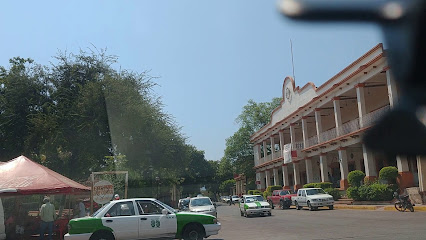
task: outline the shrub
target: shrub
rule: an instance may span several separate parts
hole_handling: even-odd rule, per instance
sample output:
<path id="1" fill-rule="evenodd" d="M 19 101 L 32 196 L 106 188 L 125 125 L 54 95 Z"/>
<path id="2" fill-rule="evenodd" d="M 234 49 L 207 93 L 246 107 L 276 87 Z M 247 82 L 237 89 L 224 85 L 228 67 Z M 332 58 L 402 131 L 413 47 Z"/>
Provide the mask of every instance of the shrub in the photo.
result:
<path id="1" fill-rule="evenodd" d="M 319 183 L 309 183 L 304 185 L 303 188 L 320 188 L 325 189 L 332 188 L 332 183 L 328 182 L 321 182 Z"/>
<path id="2" fill-rule="evenodd" d="M 390 166 L 389 167 L 385 167 L 380 170 L 379 175 L 379 179 L 383 180 L 387 180 L 389 184 L 393 183 L 392 184 L 396 182 L 396 178 L 398 177 L 398 170 L 396 167 Z"/>
<path id="3" fill-rule="evenodd" d="M 369 185 L 364 185 L 358 188 L 359 200 L 378 201 L 389 201 L 393 199 L 394 186 L 385 184 L 379 183 L 376 182 Z"/>
<path id="4" fill-rule="evenodd" d="M 351 171 L 348 175 L 348 181 L 351 187 L 357 187 L 361 186 L 361 181 L 365 178 L 365 174 L 362 171 L 358 170 L 354 170 L 356 171 Z"/>
<path id="5" fill-rule="evenodd" d="M 349 187 L 346 191 L 347 196 L 352 199 L 357 201 L 362 200 L 359 194 L 359 187 L 353 186 L 355 187 Z"/>
<path id="6" fill-rule="evenodd" d="M 369 185 L 363 185 L 358 188 L 358 192 L 360 199 L 358 200 L 368 200 L 368 197 Z"/>
<path id="7" fill-rule="evenodd" d="M 282 188 L 281 186 L 277 185 L 271 185 L 273 186 L 268 186 L 266 190 L 263 193 L 264 198 L 265 198 L 266 200 L 267 196 L 271 196 L 273 191 L 276 190 L 281 190 Z"/>
<path id="8" fill-rule="evenodd" d="M 335 201 L 341 198 L 341 194 L 339 190 L 340 189 L 334 188 L 328 188 L 324 189 L 324 191 L 331 195 Z"/>
<path id="9" fill-rule="evenodd" d="M 257 190 L 248 190 L 247 194 L 250 195 L 262 195 L 263 193 L 261 191 Z"/>
<path id="10" fill-rule="evenodd" d="M 319 188 L 325 189 L 332 188 L 332 183 L 328 182 L 319 182 L 321 183 L 317 183 L 316 187 Z"/>

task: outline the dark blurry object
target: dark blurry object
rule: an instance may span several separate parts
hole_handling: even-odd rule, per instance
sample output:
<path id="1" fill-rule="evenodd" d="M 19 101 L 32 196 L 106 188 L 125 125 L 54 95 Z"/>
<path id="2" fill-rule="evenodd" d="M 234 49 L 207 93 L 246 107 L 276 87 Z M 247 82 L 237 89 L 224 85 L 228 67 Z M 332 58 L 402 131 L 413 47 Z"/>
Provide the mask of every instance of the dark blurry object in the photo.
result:
<path id="1" fill-rule="evenodd" d="M 424 108 L 426 104 L 426 35 L 426 0 L 406 0 L 398 1 L 376 0 L 347 0 L 343 1 L 333 0 L 283 0 L 279 2 L 280 11 L 290 18 L 308 21 L 340 21 L 373 22 L 380 24 L 382 28 L 387 46 L 388 61 L 398 86 L 400 97 L 396 106 L 378 122 L 373 128 L 366 132 L 364 139 L 365 144 L 374 151 L 384 151 L 391 154 L 410 155 L 421 155 L 426 154 L 426 128 L 424 123 L 426 118 Z"/>

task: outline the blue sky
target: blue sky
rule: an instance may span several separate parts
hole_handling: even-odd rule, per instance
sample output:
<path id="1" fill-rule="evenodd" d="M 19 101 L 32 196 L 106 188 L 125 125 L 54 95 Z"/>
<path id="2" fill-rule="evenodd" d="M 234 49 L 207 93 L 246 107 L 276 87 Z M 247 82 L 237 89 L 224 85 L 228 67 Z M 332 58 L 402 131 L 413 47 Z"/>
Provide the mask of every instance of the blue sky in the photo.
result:
<path id="1" fill-rule="evenodd" d="M 204 1 L 194 0 L 178 1 L 152 0 L 148 1 L 13 1 L 3 2 L 0 17 L 0 66 L 8 66 L 8 59 L 16 56 L 29 57 L 42 64 L 49 64 L 58 50 L 72 52 L 91 47 L 108 48 L 107 53 L 119 56 L 119 67 L 139 72 L 151 69 L 151 75 L 159 77 L 155 91 L 162 98 L 167 112 L 173 115 L 183 134 L 188 137 L 188 142 L 205 151 L 207 159 L 218 160 L 222 157 L 226 139 L 238 129 L 235 119 L 250 98 L 258 102 L 268 101 L 281 95 L 283 79 L 292 74 L 290 47 L 290 38 L 293 43 L 296 85 L 302 86 L 310 81 L 319 86 L 378 43 L 383 42 L 379 28 L 369 25 L 341 24 L 297 23 L 286 19 L 277 11 L 276 0 L 264 0 Z"/>

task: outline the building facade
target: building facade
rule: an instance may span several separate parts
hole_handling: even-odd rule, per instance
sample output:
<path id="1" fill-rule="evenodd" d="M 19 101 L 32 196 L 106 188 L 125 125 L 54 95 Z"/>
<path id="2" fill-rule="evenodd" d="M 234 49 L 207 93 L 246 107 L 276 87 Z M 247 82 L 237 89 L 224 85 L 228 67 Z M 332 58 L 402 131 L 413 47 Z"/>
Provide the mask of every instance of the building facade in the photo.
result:
<path id="1" fill-rule="evenodd" d="M 422 173 L 426 173 L 426 160 L 419 156 L 390 156 L 385 153 L 373 153 L 366 148 L 362 141 L 362 135 L 368 129 L 385 113 L 398 102 L 398 92 L 389 69 L 386 59 L 386 55 L 381 43 L 373 48 L 319 87 L 310 82 L 302 87 L 296 87 L 295 81 L 290 77 L 286 77 L 283 84 L 281 105 L 272 112 L 270 122 L 250 137 L 254 147 L 254 160 L 257 189 L 262 190 L 271 185 L 280 185 L 287 189 L 299 190 L 305 183 L 322 182 L 332 182 L 334 186 L 344 190 L 348 187 L 347 177 L 349 172 L 355 170 L 362 170 L 368 179 L 376 179 L 380 169 L 386 166 L 396 166 L 399 172 L 398 182 L 401 188 L 419 186 L 421 191 L 426 184 L 426 180 Z"/>

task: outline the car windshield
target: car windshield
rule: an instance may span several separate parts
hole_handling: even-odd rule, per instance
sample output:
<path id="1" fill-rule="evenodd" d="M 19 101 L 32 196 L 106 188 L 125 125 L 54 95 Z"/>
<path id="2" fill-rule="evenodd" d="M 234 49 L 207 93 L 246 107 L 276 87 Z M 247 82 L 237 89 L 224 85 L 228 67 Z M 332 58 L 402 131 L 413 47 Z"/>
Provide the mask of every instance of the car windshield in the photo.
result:
<path id="1" fill-rule="evenodd" d="M 158 203 L 166 209 L 173 213 L 176 213 L 177 211 L 175 209 L 168 205 L 162 202 L 156 202 Z"/>
<path id="2" fill-rule="evenodd" d="M 292 193 L 289 191 L 282 191 L 281 190 L 280 195 L 287 195 Z"/>
<path id="3" fill-rule="evenodd" d="M 111 204 L 106 204 L 100 208 L 91 215 L 91 217 L 95 217 L 97 215 L 104 209 L 110 205 Z"/>
<path id="4" fill-rule="evenodd" d="M 326 194 L 324 190 L 322 189 L 308 189 L 307 191 L 306 189 L 306 194 L 309 195 L 325 194 Z"/>
<path id="5" fill-rule="evenodd" d="M 190 206 L 207 206 L 212 205 L 211 200 L 208 198 L 198 198 L 194 199 L 191 199 L 190 204 Z"/>
<path id="6" fill-rule="evenodd" d="M 263 197 L 261 196 L 249 196 L 251 197 L 246 197 L 246 201 L 247 203 L 251 202 L 260 201 L 264 201 Z"/>

